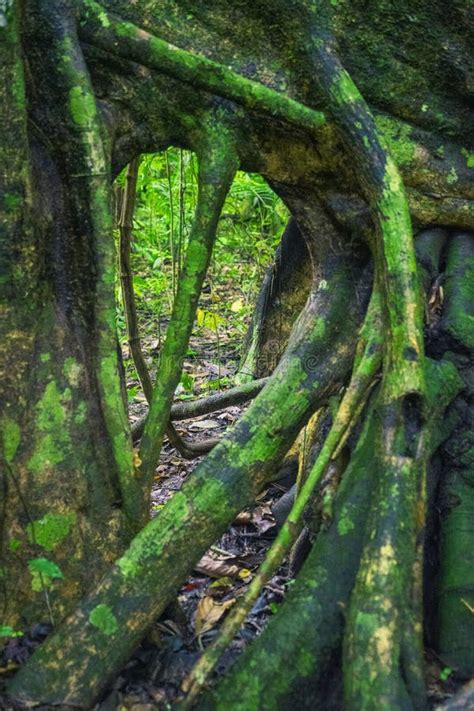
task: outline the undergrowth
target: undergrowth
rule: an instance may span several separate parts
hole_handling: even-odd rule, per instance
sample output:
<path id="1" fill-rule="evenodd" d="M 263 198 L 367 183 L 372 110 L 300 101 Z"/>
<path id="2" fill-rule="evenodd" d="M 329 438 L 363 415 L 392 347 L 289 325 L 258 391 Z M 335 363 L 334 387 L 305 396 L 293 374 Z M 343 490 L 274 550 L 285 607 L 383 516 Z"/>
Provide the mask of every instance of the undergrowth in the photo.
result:
<path id="1" fill-rule="evenodd" d="M 260 176 L 239 172 L 228 196 L 220 219 L 215 248 L 201 298 L 195 325 L 179 391 L 182 396 L 192 396 L 195 392 L 224 387 L 229 383 L 238 363 L 240 347 L 246 331 L 265 270 L 271 262 L 289 214 L 283 203 Z M 170 147 L 165 153 L 142 155 L 139 171 L 133 233 L 132 264 L 140 330 L 150 369 L 154 370 L 169 316 L 197 200 L 197 160 L 192 152 Z M 118 282 L 118 324 L 124 351 L 130 400 L 141 397 L 131 361 L 127 356 L 124 314 Z M 192 364 L 202 356 L 204 350 L 212 366 L 207 378 L 197 378 Z M 117 179 L 115 187 L 116 215 L 118 219 L 125 176 L 125 170 Z"/>

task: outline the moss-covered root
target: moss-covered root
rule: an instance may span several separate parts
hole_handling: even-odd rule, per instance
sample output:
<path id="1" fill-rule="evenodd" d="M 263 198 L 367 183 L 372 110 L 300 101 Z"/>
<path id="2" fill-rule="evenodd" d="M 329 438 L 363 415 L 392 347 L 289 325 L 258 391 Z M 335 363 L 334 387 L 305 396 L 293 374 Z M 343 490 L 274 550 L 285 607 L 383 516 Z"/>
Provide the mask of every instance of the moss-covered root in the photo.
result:
<path id="1" fill-rule="evenodd" d="M 374 438 L 378 477 L 366 533 L 366 543 L 350 604 L 345 642 L 344 676 L 347 709 L 368 710 L 380 708 L 419 709 L 424 707 L 423 675 L 421 606 L 418 597 L 421 593 L 417 567 L 417 537 L 421 535 L 424 524 L 424 468 L 432 446 L 440 441 L 434 432 L 439 426 L 440 415 L 459 390 L 460 382 L 456 369 L 449 363 L 436 364 L 426 360 L 430 385 L 429 402 L 429 418 L 422 429 L 423 452 L 412 453 L 413 444 L 420 447 L 417 429 L 405 401 L 397 401 L 398 409 L 383 402 L 383 385 L 377 411 L 377 427 Z"/>
<path id="2" fill-rule="evenodd" d="M 455 233 L 451 238 L 446 257 L 445 280 L 444 284 L 445 302 L 442 327 L 456 342 L 472 353 L 474 349 L 474 233 Z"/>
<path id="3" fill-rule="evenodd" d="M 200 147 L 199 156 L 198 195 L 195 216 L 173 306 L 173 310 L 160 358 L 152 400 L 141 443 L 140 454 L 142 460 L 141 477 L 145 492 L 150 488 L 170 414 L 174 393 L 179 381 L 196 312 L 197 304 L 211 255 L 216 233 L 218 221 L 224 201 L 238 166 L 233 130 L 220 120 L 218 115 L 212 113 L 207 117 L 205 138 Z"/>
<path id="4" fill-rule="evenodd" d="M 307 245 L 294 217 L 291 217 L 287 224 L 276 252 L 273 264 L 267 270 L 257 298 L 251 322 L 242 347 L 242 357 L 237 377 L 239 383 L 251 382 L 254 377 L 260 377 L 271 373 L 285 347 L 293 321 L 303 306 L 311 286 L 312 271 Z M 278 333 L 279 352 L 275 352 L 276 342 L 274 332 Z"/>
<path id="5" fill-rule="evenodd" d="M 376 227 L 375 258 L 385 302 L 388 326 L 385 353 L 384 384 L 385 399 L 397 398 L 409 393 L 423 395 L 423 340 L 421 291 L 419 287 L 409 208 L 400 174 L 381 137 L 369 108 L 349 75 L 341 65 L 332 41 L 325 36 L 321 37 L 315 30 L 308 45 L 308 53 L 315 70 L 315 77 L 326 97 L 332 114 L 357 165 L 360 183 L 369 203 Z"/>
<path id="6" fill-rule="evenodd" d="M 325 123 L 325 114 L 308 107 L 255 81 L 249 80 L 225 66 L 172 45 L 168 42 L 156 37 L 127 21 L 114 18 L 98 3 L 93 0 L 82 0 L 81 32 L 85 40 L 115 54 L 156 70 L 198 88 L 232 100 L 250 110 L 258 110 L 289 122 L 298 126 L 315 130 Z"/>
<path id="7" fill-rule="evenodd" d="M 109 158 L 104 138 L 105 131 L 97 105 L 87 66 L 76 33 L 75 17 L 71 5 L 60 0 L 42 0 L 39 4 L 43 32 L 50 43 L 52 83 L 55 98 L 67 130 L 61 158 L 67 182 L 73 219 L 83 238 L 88 240 L 96 264 L 94 313 L 95 321 L 95 371 L 105 425 L 111 444 L 112 471 L 119 481 L 124 514 L 131 530 L 137 530 L 144 521 L 148 513 L 140 495 L 140 487 L 134 472 L 132 444 L 121 383 L 116 327 L 115 280 L 116 255 L 112 227 Z"/>
<path id="8" fill-rule="evenodd" d="M 441 326 L 452 339 L 459 356 L 452 355 L 461 367 L 460 371 L 464 381 L 464 389 L 453 408 L 458 420 L 458 426 L 446 446 L 443 455 L 443 474 L 438 502 L 441 513 L 440 573 L 437 593 L 438 599 L 438 615 L 437 622 L 439 651 L 447 663 L 469 676 L 474 675 L 474 432 L 474 364 L 467 354 L 474 349 L 474 234 L 456 234 L 452 238 L 447 251 L 445 289 L 445 307 Z"/>
<path id="9" fill-rule="evenodd" d="M 340 647 L 344 624 L 344 613 L 355 578 L 363 544 L 365 522 L 369 507 L 374 479 L 374 460 L 371 455 L 374 432 L 373 419 L 369 416 L 339 488 L 334 506 L 334 514 L 330 527 L 320 533 L 286 601 L 260 637 L 248 648 L 227 677 L 220 682 L 213 693 L 203 698 L 198 707 L 199 711 L 256 711 L 260 709 L 285 710 L 290 708 L 307 709 L 325 709 L 324 686 L 320 683 L 336 661 L 333 652 Z"/>
<path id="10" fill-rule="evenodd" d="M 164 608 L 201 555 L 241 510 L 250 503 L 266 481 L 270 479 L 276 466 L 311 413 L 328 398 L 347 376 L 354 355 L 355 337 L 365 305 L 365 270 L 354 271 L 350 254 L 330 261 L 330 269 L 322 269 L 328 288 L 314 293 L 296 325 L 291 347 L 268 384 L 251 405 L 225 440 L 210 453 L 181 491 L 175 494 L 158 516 L 141 531 L 101 584 L 83 601 L 78 609 L 20 670 L 10 686 L 11 694 L 24 700 L 48 703 L 68 703 L 87 708 L 125 662 L 148 627 Z"/>
<path id="11" fill-rule="evenodd" d="M 281 564 L 300 531 L 300 524 L 303 512 L 308 504 L 317 484 L 329 465 L 337 450 L 348 436 L 367 398 L 368 393 L 381 363 L 382 337 L 382 325 L 379 292 L 374 289 L 362 331 L 360 354 L 349 385 L 344 394 L 330 430 L 318 455 L 305 480 L 298 482 L 298 495 L 286 519 L 259 570 L 245 594 L 226 619 L 215 642 L 206 650 L 184 682 L 183 687 L 187 695 L 182 704 L 183 709 L 191 709 L 213 669 L 243 623 L 259 596 L 264 586 Z"/>

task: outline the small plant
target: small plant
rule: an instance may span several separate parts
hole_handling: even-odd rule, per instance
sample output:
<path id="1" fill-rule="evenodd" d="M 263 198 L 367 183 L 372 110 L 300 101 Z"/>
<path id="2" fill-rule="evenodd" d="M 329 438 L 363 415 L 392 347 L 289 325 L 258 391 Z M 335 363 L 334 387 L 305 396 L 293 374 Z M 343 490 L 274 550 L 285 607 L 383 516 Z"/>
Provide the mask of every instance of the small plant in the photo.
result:
<path id="1" fill-rule="evenodd" d="M 454 671 L 451 667 L 447 666 L 440 671 L 439 676 L 440 681 L 445 682 L 447 681 L 453 672 Z"/>

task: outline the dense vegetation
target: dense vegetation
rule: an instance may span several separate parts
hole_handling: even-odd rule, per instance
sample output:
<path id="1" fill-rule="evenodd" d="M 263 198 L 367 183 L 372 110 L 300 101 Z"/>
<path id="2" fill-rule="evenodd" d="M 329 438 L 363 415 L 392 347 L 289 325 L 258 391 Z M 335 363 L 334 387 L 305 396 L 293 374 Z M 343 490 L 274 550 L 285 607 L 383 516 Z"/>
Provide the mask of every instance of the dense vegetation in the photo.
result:
<path id="1" fill-rule="evenodd" d="M 226 199 L 220 219 L 213 253 L 192 336 L 202 336 L 214 343 L 217 351 L 220 345 L 219 336 L 226 342 L 225 354 L 216 353 L 216 365 L 222 357 L 227 370 L 237 371 L 243 344 L 260 286 L 266 271 L 272 262 L 289 214 L 282 202 L 259 175 L 238 173 Z M 195 155 L 188 151 L 170 148 L 165 153 L 146 155 L 141 159 L 137 183 L 137 199 L 134 214 L 132 261 L 133 285 L 136 298 L 140 332 L 146 343 L 151 340 L 155 346 L 150 351 L 148 365 L 154 371 L 163 334 L 170 315 L 173 299 L 197 200 L 197 171 Z M 121 305 L 117 317 L 122 343 L 127 341 L 124 312 L 121 300 L 119 273 L 117 269 L 118 301 Z M 116 181 L 115 196 L 116 204 L 115 215 L 118 223 L 126 173 L 125 169 Z M 191 361 L 196 354 L 190 349 L 189 374 L 185 368 L 181 384 L 185 396 L 193 393 Z M 210 374 L 209 389 L 221 388 L 234 382 L 226 374 L 217 381 L 215 374 Z M 129 389 L 129 397 L 133 398 L 137 390 Z"/>

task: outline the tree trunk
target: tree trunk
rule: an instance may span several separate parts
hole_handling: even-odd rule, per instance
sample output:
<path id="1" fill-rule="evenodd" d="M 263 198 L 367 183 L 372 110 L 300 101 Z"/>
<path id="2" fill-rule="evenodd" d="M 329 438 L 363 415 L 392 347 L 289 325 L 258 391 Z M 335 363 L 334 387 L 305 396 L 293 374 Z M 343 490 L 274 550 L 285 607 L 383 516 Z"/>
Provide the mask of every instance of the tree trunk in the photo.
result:
<path id="1" fill-rule="evenodd" d="M 17 33 L 19 8 L 15 2 L 7 12 L 1 47 L 10 74 L 4 78 L 2 104 L 7 111 L 3 124 L 12 128 L 2 134 L 2 148 L 11 185 L 5 185 L 2 242 L 2 303 L 6 315 L 2 320 L 2 370 L 1 387 L 3 447 L 2 468 L 2 506 L 3 624 L 16 628 L 45 618 L 57 623 L 124 548 L 137 524 L 123 508 L 123 480 L 133 477 L 133 459 L 124 400 L 114 316 L 114 245 L 108 223 L 104 226 L 107 241 L 98 245 L 88 220 L 89 187 L 81 172 L 89 169 L 73 134 L 84 129 L 80 118 L 69 117 L 64 107 L 54 107 L 60 88 L 51 84 L 48 74 L 54 71 L 55 58 L 37 60 L 45 39 L 48 18 L 30 10 L 24 25 L 34 25 L 36 41 L 31 53 L 31 64 L 39 68 L 38 77 L 26 74 L 29 90 L 35 87 L 36 104 L 27 114 L 20 40 Z M 109 174 L 102 174 L 92 189 L 108 191 Z M 42 112 L 40 126 L 34 112 Z M 74 107 L 80 109 L 80 97 Z"/>

